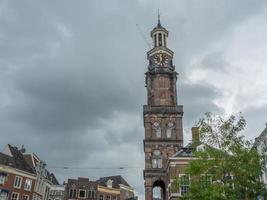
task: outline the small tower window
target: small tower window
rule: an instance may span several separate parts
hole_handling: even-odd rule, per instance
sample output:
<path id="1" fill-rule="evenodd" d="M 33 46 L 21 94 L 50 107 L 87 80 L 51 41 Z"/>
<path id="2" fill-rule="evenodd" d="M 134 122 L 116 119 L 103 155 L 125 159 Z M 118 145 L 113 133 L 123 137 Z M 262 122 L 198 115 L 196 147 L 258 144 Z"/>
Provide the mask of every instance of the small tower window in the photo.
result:
<path id="1" fill-rule="evenodd" d="M 162 46 L 162 35 L 163 34 L 159 33 L 159 46 Z"/>
<path id="2" fill-rule="evenodd" d="M 157 44 L 156 35 L 157 34 L 154 34 L 154 47 L 158 46 L 157 45 L 156 42 Z"/>
<path id="3" fill-rule="evenodd" d="M 172 134 L 172 131 L 174 127 L 174 123 L 170 122 L 167 124 L 167 129 L 166 134 L 167 138 L 171 138 Z"/>
<path id="4" fill-rule="evenodd" d="M 152 164 L 152 168 L 162 168 L 162 161 L 161 154 L 160 150 L 155 150 L 153 153 Z"/>
<path id="5" fill-rule="evenodd" d="M 155 131 L 156 135 L 157 138 L 161 138 L 161 129 L 158 122 L 154 122 L 153 127 Z"/>
<path id="6" fill-rule="evenodd" d="M 167 46 L 166 41 L 166 35 L 164 33 L 164 46 Z"/>

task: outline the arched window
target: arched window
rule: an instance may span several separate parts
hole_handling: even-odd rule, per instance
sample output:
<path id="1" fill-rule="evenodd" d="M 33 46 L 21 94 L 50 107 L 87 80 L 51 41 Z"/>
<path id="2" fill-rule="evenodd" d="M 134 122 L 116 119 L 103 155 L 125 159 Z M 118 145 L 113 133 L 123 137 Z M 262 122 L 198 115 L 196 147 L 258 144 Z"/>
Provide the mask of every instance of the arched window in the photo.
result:
<path id="1" fill-rule="evenodd" d="M 154 122 L 153 124 L 153 128 L 155 131 L 156 136 L 157 138 L 161 138 L 161 130 L 160 126 L 158 122 Z"/>
<path id="2" fill-rule="evenodd" d="M 172 134 L 172 130 L 174 129 L 174 123 L 173 122 L 169 122 L 167 125 L 166 137 L 169 138 L 171 138 Z"/>
<path id="3" fill-rule="evenodd" d="M 160 150 L 155 150 L 153 151 L 152 164 L 152 168 L 162 168 L 162 161 L 161 154 Z"/>
<path id="4" fill-rule="evenodd" d="M 156 42 L 157 44 L 156 37 L 156 33 L 154 36 L 154 44 L 155 48 L 157 46 Z"/>

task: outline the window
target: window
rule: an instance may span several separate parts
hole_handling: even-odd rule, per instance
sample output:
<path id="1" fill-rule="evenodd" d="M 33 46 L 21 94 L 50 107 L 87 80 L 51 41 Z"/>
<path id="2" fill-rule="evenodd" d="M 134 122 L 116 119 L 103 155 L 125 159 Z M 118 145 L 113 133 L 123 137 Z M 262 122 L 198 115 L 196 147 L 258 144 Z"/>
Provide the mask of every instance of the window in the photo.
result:
<path id="1" fill-rule="evenodd" d="M 95 198 L 95 191 L 91 189 L 92 190 L 89 190 L 88 194 L 88 198 L 93 199 L 91 198 Z"/>
<path id="2" fill-rule="evenodd" d="M 171 138 L 172 132 L 172 131 L 174 128 L 174 123 L 173 122 L 169 122 L 167 125 L 167 129 L 166 134 L 167 138 Z"/>
<path id="3" fill-rule="evenodd" d="M 4 183 L 6 179 L 6 174 L 2 173 L 0 173 L 0 184 L 4 184 Z"/>
<path id="4" fill-rule="evenodd" d="M 99 200 L 103 200 L 104 199 L 103 195 L 100 195 L 99 198 Z"/>
<path id="5" fill-rule="evenodd" d="M 201 183 L 202 187 L 206 187 L 212 183 L 212 176 L 210 175 L 204 174 L 206 175 L 202 175 L 201 178 Z"/>
<path id="6" fill-rule="evenodd" d="M 166 43 L 166 35 L 164 33 L 164 46 L 168 45 Z"/>
<path id="7" fill-rule="evenodd" d="M 13 192 L 11 196 L 11 200 L 18 200 L 19 198 L 19 194 L 15 192 Z"/>
<path id="8" fill-rule="evenodd" d="M 179 175 L 180 179 L 180 194 L 183 195 L 187 193 L 188 191 L 190 182 L 189 175 L 185 174 L 181 174 L 183 175 Z"/>
<path id="9" fill-rule="evenodd" d="M 154 46 L 156 47 L 157 46 L 156 41 L 156 33 L 154 36 Z"/>
<path id="10" fill-rule="evenodd" d="M 112 188 L 112 186 L 113 180 L 109 179 L 107 182 L 107 186 L 108 188 Z"/>
<path id="11" fill-rule="evenodd" d="M 22 178 L 18 176 L 15 177 L 14 186 L 16 188 L 20 188 L 21 186 Z"/>
<path id="12" fill-rule="evenodd" d="M 1 189 L 0 192 L 0 200 L 7 200 L 8 198 L 8 191 L 7 191 L 3 189 Z"/>
<path id="13" fill-rule="evenodd" d="M 113 195 L 112 200 L 117 200 L 117 198 L 118 197 L 114 196 Z"/>
<path id="14" fill-rule="evenodd" d="M 161 154 L 160 150 L 154 150 L 153 154 L 152 163 L 152 168 L 162 168 L 162 163 Z"/>
<path id="15" fill-rule="evenodd" d="M 70 189 L 69 193 L 69 197 L 72 198 L 76 198 L 76 189 Z"/>
<path id="16" fill-rule="evenodd" d="M 161 129 L 158 122 L 154 122 L 153 125 L 154 130 L 155 128 L 156 136 L 157 138 L 161 138 Z"/>
<path id="17" fill-rule="evenodd" d="M 111 200 L 111 196 L 107 195 L 106 198 L 106 200 Z"/>
<path id="18" fill-rule="evenodd" d="M 79 197 L 82 198 L 86 198 L 86 190 L 79 190 Z"/>
<path id="19" fill-rule="evenodd" d="M 29 200 L 29 196 L 27 195 L 23 195 L 22 200 Z"/>
<path id="20" fill-rule="evenodd" d="M 32 180 L 28 179 L 25 180 L 24 190 L 29 191 L 31 190 Z"/>
<path id="21" fill-rule="evenodd" d="M 159 33 L 159 46 L 162 46 L 162 35 L 163 34 Z"/>

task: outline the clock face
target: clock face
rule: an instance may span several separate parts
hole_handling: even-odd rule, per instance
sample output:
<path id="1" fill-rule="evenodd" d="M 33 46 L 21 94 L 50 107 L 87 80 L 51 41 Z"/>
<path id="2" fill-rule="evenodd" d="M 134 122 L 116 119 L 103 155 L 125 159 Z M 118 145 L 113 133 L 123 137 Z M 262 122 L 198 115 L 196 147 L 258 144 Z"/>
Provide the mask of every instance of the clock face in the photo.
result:
<path id="1" fill-rule="evenodd" d="M 157 54 L 156 54 L 154 58 L 154 60 L 155 64 L 162 67 L 163 66 L 168 63 L 168 58 L 165 54 L 161 53 Z"/>

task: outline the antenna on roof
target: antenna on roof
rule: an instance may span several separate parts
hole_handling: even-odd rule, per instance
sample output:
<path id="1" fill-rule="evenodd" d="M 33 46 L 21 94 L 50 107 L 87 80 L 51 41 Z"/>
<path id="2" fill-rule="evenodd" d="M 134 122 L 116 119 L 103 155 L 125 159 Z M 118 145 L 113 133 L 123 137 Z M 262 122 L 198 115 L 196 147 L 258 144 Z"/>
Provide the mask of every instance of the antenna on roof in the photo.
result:
<path id="1" fill-rule="evenodd" d="M 136 26 L 143 39 L 146 43 L 149 48 L 151 48 L 151 43 L 149 43 L 141 29 L 137 23 Z"/>

